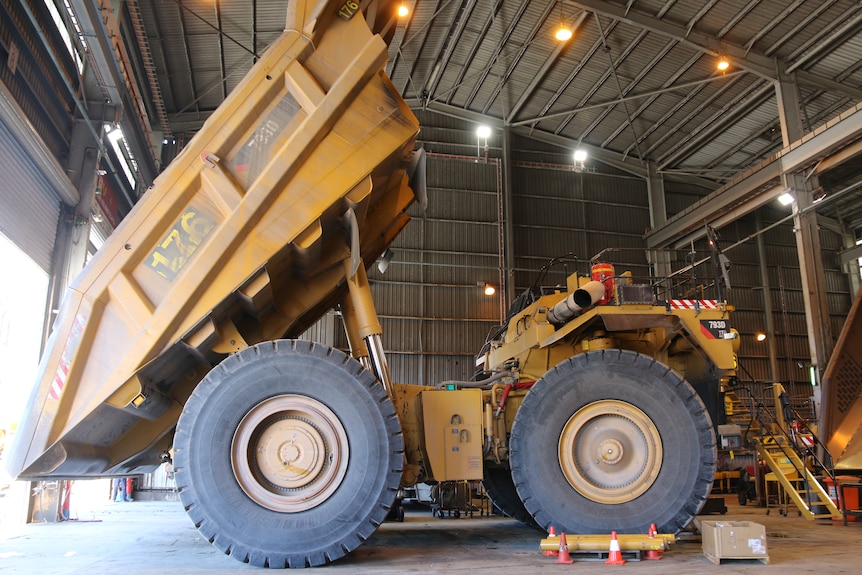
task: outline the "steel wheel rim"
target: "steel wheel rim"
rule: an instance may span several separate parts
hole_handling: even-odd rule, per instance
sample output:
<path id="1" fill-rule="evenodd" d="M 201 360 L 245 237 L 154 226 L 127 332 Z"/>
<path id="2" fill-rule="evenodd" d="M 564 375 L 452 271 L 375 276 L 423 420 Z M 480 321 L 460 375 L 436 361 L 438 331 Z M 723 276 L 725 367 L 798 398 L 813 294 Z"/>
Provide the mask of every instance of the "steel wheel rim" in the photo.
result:
<path id="1" fill-rule="evenodd" d="M 575 490 L 587 499 L 604 504 L 619 504 L 633 500 L 648 490 L 657 478 L 662 464 L 662 445 L 658 430 L 650 418 L 642 411 L 633 405 L 618 400 L 602 400 L 584 406 L 569 418 L 561 433 L 558 448 L 560 466 L 566 479 Z"/>
<path id="2" fill-rule="evenodd" d="M 231 447 L 231 460 L 234 476 L 242 490 L 254 501 L 265 508 L 279 512 L 300 512 L 315 507 L 328 499 L 340 485 L 346 473 L 349 454 L 347 435 L 338 417 L 321 402 L 305 396 L 286 394 L 266 399 L 250 409 L 238 426 L 234 434 Z"/>

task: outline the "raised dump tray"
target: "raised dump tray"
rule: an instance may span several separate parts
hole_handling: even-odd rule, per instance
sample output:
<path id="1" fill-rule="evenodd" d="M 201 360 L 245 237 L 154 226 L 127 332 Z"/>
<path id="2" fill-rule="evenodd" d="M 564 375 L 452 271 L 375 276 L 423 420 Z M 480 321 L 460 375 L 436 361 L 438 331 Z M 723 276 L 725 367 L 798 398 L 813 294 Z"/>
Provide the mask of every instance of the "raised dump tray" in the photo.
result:
<path id="1" fill-rule="evenodd" d="M 372 263 L 409 220 L 404 212 L 415 198 L 405 176 L 419 124 L 383 73 L 386 44 L 370 32 L 355 3 L 289 2 L 288 27 L 184 150 L 160 176 L 68 290 L 41 363 L 38 383 L 17 433 L 18 440 L 8 465 L 11 474 L 22 478 L 73 477 L 140 472 L 154 468 L 171 448 L 172 433 L 184 403 L 204 375 L 227 355 L 259 342 L 297 335 L 339 301 L 346 291 L 344 259 Z"/>

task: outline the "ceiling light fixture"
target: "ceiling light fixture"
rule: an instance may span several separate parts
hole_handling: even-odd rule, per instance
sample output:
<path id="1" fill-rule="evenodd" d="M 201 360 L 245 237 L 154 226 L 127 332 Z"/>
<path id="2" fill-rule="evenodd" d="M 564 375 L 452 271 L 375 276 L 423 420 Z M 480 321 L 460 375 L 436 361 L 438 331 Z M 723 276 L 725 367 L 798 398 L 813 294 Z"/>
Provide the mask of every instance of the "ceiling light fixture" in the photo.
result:
<path id="1" fill-rule="evenodd" d="M 398 17 L 402 18 L 406 17 L 409 13 L 409 8 L 403 3 L 401 3 L 397 10 L 397 13 Z"/>
<path id="2" fill-rule="evenodd" d="M 588 155 L 586 150 L 579 148 L 573 153 L 574 167 L 575 171 L 583 171 L 585 168 L 585 162 L 587 159 Z"/>
<path id="3" fill-rule="evenodd" d="M 565 25 L 563 11 L 562 2 L 560 2 L 560 24 L 559 28 L 555 31 L 555 37 L 557 40 L 562 42 L 567 41 L 572 38 L 573 34 L 572 29 Z"/>
<path id="4" fill-rule="evenodd" d="M 786 191 L 779 196 L 778 200 L 783 206 L 787 206 L 793 203 L 795 199 L 793 195 L 790 191 Z"/>
<path id="5" fill-rule="evenodd" d="M 813 203 L 818 203 L 825 199 L 827 195 L 827 193 L 822 187 L 818 187 L 813 193 Z"/>
<path id="6" fill-rule="evenodd" d="M 477 139 L 477 156 L 482 156 L 482 147 L 484 144 L 484 152 L 485 158 L 487 161 L 487 157 L 489 148 L 488 139 L 491 134 L 491 128 L 485 125 L 478 126 L 476 131 Z"/>
<path id="7" fill-rule="evenodd" d="M 573 34 L 572 30 L 568 28 L 563 24 L 559 27 L 555 33 L 555 38 L 560 41 L 566 41 L 572 38 Z"/>
<path id="8" fill-rule="evenodd" d="M 729 69 L 730 65 L 730 60 L 723 54 L 719 56 L 719 59 L 715 67 L 721 72 L 725 72 Z"/>
<path id="9" fill-rule="evenodd" d="M 762 342 L 766 340 L 767 338 L 766 334 L 762 332 L 758 332 L 755 336 L 756 341 L 758 342 Z"/>
<path id="10" fill-rule="evenodd" d="M 377 260 L 377 266 L 380 273 L 385 273 L 394 257 L 394 252 L 390 248 L 386 248 L 386 249 Z"/>

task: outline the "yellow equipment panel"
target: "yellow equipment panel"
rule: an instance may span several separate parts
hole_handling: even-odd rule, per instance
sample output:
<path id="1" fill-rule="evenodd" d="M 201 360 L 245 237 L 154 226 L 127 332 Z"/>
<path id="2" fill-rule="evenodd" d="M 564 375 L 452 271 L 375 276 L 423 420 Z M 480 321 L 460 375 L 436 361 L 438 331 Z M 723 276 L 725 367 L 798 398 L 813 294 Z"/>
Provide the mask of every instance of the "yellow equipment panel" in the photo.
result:
<path id="1" fill-rule="evenodd" d="M 421 400 L 424 425 L 426 450 L 434 479 L 438 481 L 459 480 L 483 480 L 482 451 L 482 398 L 481 391 L 477 389 L 464 390 L 427 391 L 421 392 Z"/>

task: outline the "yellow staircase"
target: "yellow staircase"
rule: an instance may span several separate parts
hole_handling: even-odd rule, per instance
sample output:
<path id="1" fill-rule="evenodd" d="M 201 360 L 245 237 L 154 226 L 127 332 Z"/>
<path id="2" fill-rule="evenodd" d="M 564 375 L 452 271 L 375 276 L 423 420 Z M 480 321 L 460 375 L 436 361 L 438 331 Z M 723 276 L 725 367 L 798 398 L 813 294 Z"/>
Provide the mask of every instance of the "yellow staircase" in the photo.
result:
<path id="1" fill-rule="evenodd" d="M 795 426 L 790 434 L 787 419 L 795 417 L 789 405 L 783 386 L 775 382 L 773 389 L 775 400 L 775 422 L 772 426 L 775 432 L 758 436 L 753 442 L 760 457 L 766 463 L 770 470 L 764 477 L 767 511 L 769 507 L 769 488 L 772 483 L 777 484 L 778 505 L 783 508 L 786 501 L 791 501 L 797 507 L 801 515 L 810 520 L 825 518 L 842 519 L 843 515 L 811 472 L 800 454 L 812 454 L 807 459 L 814 456 L 811 448 L 815 445 L 816 439 L 813 434 L 797 432 Z M 827 512 L 815 512 L 816 508 Z"/>
<path id="2" fill-rule="evenodd" d="M 739 397 L 735 391 L 729 390 L 724 392 L 725 413 L 727 417 L 727 423 L 739 425 L 744 439 L 750 435 L 759 431 L 760 427 L 758 420 L 753 415 L 748 403 Z"/>
<path id="3" fill-rule="evenodd" d="M 810 471 L 785 437 L 766 437 L 754 439 L 757 452 L 771 471 L 764 476 L 768 499 L 769 483 L 777 483 L 779 505 L 786 500 L 793 502 L 805 518 L 811 520 L 824 518 L 841 519 L 843 515 L 830 498 L 817 479 Z M 815 513 L 814 509 L 821 507 L 829 513 Z M 770 504 L 767 498 L 767 509 Z"/>

